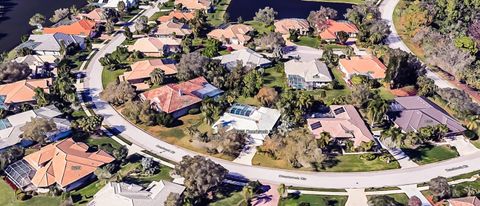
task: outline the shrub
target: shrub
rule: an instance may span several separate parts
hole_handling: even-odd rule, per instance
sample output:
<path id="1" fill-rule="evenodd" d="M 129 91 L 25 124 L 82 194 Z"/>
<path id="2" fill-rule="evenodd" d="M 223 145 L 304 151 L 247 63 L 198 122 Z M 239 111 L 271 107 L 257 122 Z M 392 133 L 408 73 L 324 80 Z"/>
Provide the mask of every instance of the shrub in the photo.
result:
<path id="1" fill-rule="evenodd" d="M 192 115 L 199 114 L 201 112 L 199 108 L 193 108 L 189 110 L 188 113 L 188 114 Z"/>
<path id="2" fill-rule="evenodd" d="M 471 140 L 475 140 L 479 137 L 478 136 L 474 131 L 468 130 L 464 132 L 465 137 L 466 137 Z"/>
<path id="3" fill-rule="evenodd" d="M 367 153 L 368 154 L 364 154 L 360 155 L 360 159 L 364 160 L 371 161 L 376 159 L 376 155 L 375 154 Z"/>

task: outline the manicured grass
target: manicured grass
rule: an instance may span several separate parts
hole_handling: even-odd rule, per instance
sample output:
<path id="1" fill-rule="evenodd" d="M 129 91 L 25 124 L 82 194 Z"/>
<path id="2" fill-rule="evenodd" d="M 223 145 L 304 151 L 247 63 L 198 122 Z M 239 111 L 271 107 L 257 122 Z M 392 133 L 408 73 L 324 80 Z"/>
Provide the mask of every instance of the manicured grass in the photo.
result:
<path id="1" fill-rule="evenodd" d="M 322 89 L 311 90 L 306 92 L 311 94 L 313 95 L 315 100 L 320 100 L 327 104 L 328 105 L 330 105 L 334 99 L 340 96 L 344 96 L 349 95 L 351 94 L 351 90 L 347 85 L 344 79 L 343 78 L 341 71 L 336 68 L 331 70 L 331 72 L 336 80 L 340 83 L 338 84 L 341 85 L 342 89 L 325 89 L 326 93 L 326 97 L 321 99 L 320 94 L 320 93 Z"/>
<path id="2" fill-rule="evenodd" d="M 93 197 L 98 191 L 106 185 L 107 181 L 108 180 L 98 180 L 80 189 L 71 192 L 71 196 L 73 201 L 76 205 L 86 205 Z"/>
<path id="3" fill-rule="evenodd" d="M 305 194 L 297 197 L 289 197 L 283 200 L 282 199 L 278 206 L 296 206 L 303 202 L 305 203 L 309 203 L 310 206 L 344 206 L 347 200 L 347 196 L 335 196 L 317 195 L 313 195 Z"/>
<path id="4" fill-rule="evenodd" d="M 0 205 L 3 206 L 52 206 L 56 206 L 60 205 L 61 201 L 61 197 L 43 196 L 45 195 L 32 197 L 31 199 L 24 201 L 17 200 L 15 195 L 15 191 L 11 188 L 7 184 L 5 181 L 1 180 L 0 183 Z"/>
<path id="5" fill-rule="evenodd" d="M 149 19 L 149 21 L 156 21 L 159 17 L 167 15 L 171 12 L 169 11 L 161 11 L 154 13 Z"/>
<path id="6" fill-rule="evenodd" d="M 401 167 L 396 160 L 390 163 L 387 163 L 377 158 L 371 161 L 364 160 L 360 158 L 360 155 L 342 155 L 335 158 L 338 162 L 332 167 L 326 169 L 326 171 L 333 172 L 354 172 L 373 171 L 393 169 L 397 169 Z"/>
<path id="7" fill-rule="evenodd" d="M 471 141 L 472 144 L 476 147 L 480 149 L 480 140 L 474 140 L 476 141 Z"/>
<path id="8" fill-rule="evenodd" d="M 215 202 L 209 204 L 209 206 L 237 206 L 242 205 L 243 199 L 242 193 L 240 192 L 234 192 L 228 197 Z"/>
<path id="9" fill-rule="evenodd" d="M 115 149 L 117 149 L 121 147 L 121 144 L 112 139 L 113 138 L 108 137 L 104 137 L 92 138 L 91 137 L 86 140 L 86 143 L 91 146 L 94 145 L 99 146 L 107 144 L 109 144 Z"/>
<path id="10" fill-rule="evenodd" d="M 314 48 L 319 48 L 321 44 L 321 42 L 319 38 L 317 37 L 304 36 L 300 36 L 299 39 L 300 40 L 294 43 L 301 46 L 306 46 Z"/>
<path id="11" fill-rule="evenodd" d="M 220 0 L 215 7 L 216 7 L 214 12 L 208 14 L 207 19 L 210 23 L 211 25 L 216 26 L 217 26 L 223 23 L 224 21 L 224 16 L 226 12 L 231 1 L 232 0 Z M 236 19 L 230 19 L 230 21 L 236 21 Z"/>
<path id="12" fill-rule="evenodd" d="M 332 163 L 332 166 L 325 169 L 324 171 L 329 172 L 353 172 L 376 171 L 380 170 L 397 169 L 401 166 L 395 161 L 388 164 L 378 158 L 374 160 L 370 161 L 360 159 L 360 155 L 344 155 L 342 156 L 338 156 L 330 162 Z M 285 159 L 281 159 L 275 160 L 267 155 L 261 153 L 257 153 L 252 160 L 252 164 L 261 166 L 278 168 L 285 169 L 294 169 Z M 314 169 L 300 168 L 300 170 L 312 170 Z"/>
<path id="13" fill-rule="evenodd" d="M 346 192 L 346 190 L 344 189 L 325 188 L 314 188 L 298 187 L 291 186 L 287 188 L 290 190 L 299 190 L 314 191 L 331 192 Z"/>
<path id="14" fill-rule="evenodd" d="M 396 96 L 390 92 L 390 90 L 384 87 L 380 87 L 378 90 L 379 94 L 383 99 L 388 100 L 393 100 Z"/>
<path id="15" fill-rule="evenodd" d="M 261 106 L 261 104 L 258 100 L 253 97 L 247 97 L 241 96 L 236 99 L 236 101 L 237 103 L 250 105 L 255 106 Z"/>
<path id="16" fill-rule="evenodd" d="M 274 67 L 266 68 L 263 76 L 264 86 L 270 87 L 273 88 L 280 88 L 282 89 L 287 87 L 287 83 L 286 78 L 282 64 L 278 64 L 278 65 Z"/>
<path id="17" fill-rule="evenodd" d="M 445 160 L 453 158 L 459 156 L 458 152 L 454 149 L 450 148 L 446 146 L 432 146 L 428 145 L 430 146 L 424 146 L 413 149 L 403 148 L 402 149 L 411 159 L 417 163 L 422 165 Z"/>
<path id="18" fill-rule="evenodd" d="M 112 71 L 110 70 L 104 69 L 102 72 L 102 84 L 104 89 L 108 84 L 117 80 L 119 76 L 123 74 L 126 70 L 127 69 L 121 69 Z"/>
<path id="19" fill-rule="evenodd" d="M 269 26 L 265 24 L 262 22 L 260 22 L 252 20 L 253 21 L 248 21 L 244 23 L 251 26 L 252 26 L 260 35 L 269 33 L 273 31 L 274 31 L 274 26 L 272 25 Z"/>
<path id="20" fill-rule="evenodd" d="M 340 3 L 356 4 L 360 4 L 364 2 L 364 0 L 302 0 L 305 1 L 322 2 Z"/>
<path id="21" fill-rule="evenodd" d="M 72 113 L 72 117 L 77 118 L 85 117 L 87 116 L 84 110 L 82 109 L 78 109 L 80 110 L 77 110 L 73 112 Z"/>

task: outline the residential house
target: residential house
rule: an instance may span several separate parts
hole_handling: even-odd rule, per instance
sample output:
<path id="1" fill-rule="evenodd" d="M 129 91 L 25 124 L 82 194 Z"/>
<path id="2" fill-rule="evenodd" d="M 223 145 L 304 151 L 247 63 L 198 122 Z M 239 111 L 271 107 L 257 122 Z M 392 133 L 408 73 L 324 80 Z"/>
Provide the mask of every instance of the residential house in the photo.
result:
<path id="1" fill-rule="evenodd" d="M 57 129 L 54 131 L 47 133 L 46 142 L 52 142 L 57 141 L 71 135 L 71 124 L 67 119 L 59 117 L 64 114 L 58 110 L 53 104 L 49 106 L 40 108 L 19 113 L 0 120 L 0 151 L 12 146 L 18 145 L 25 147 L 31 146 L 34 142 L 33 141 L 21 138 L 22 133 L 21 128 L 29 121 L 33 118 L 41 118 L 49 120 L 53 120 L 55 124 Z"/>
<path id="2" fill-rule="evenodd" d="M 49 91 L 49 87 L 52 82 L 52 78 L 48 78 L 44 79 L 33 79 L 21 80 L 16 82 L 5 84 L 0 85 L 0 108 L 8 109 L 13 110 L 17 109 L 20 105 L 25 104 L 36 104 L 35 95 L 35 89 L 38 88 L 44 89 L 43 90 L 48 93 Z"/>
<path id="3" fill-rule="evenodd" d="M 449 199 L 447 200 L 448 204 L 448 206 L 480 206 L 480 199 L 475 196 L 470 196 L 468 197 L 455 198 Z"/>
<path id="4" fill-rule="evenodd" d="M 59 142 L 48 145 L 33 153 L 26 156 L 21 160 L 9 165 L 5 170 L 6 175 L 11 182 L 19 189 L 23 191 L 36 191 L 42 193 L 48 192 L 50 187 L 54 186 L 65 191 L 70 191 L 86 184 L 95 178 L 94 171 L 99 167 L 114 161 L 114 158 L 103 150 L 91 150 L 85 143 L 79 142 L 75 142 L 73 139 L 69 138 Z"/>
<path id="5" fill-rule="evenodd" d="M 81 13 L 77 15 L 77 19 L 79 20 L 86 19 L 95 21 L 97 23 L 104 23 L 107 21 L 107 17 L 105 13 L 105 9 L 101 8 L 96 8 L 87 13 Z"/>
<path id="6" fill-rule="evenodd" d="M 358 28 L 352 23 L 347 21 L 337 21 L 330 19 L 326 22 L 327 26 L 328 27 L 321 32 L 320 31 L 319 35 L 321 39 L 329 42 L 336 41 L 337 39 L 337 33 L 341 31 L 345 32 L 349 34 L 350 38 L 355 38 L 359 32 Z"/>
<path id="7" fill-rule="evenodd" d="M 358 112 L 353 105 L 331 105 L 328 112 L 318 115 L 318 117 L 308 118 L 307 120 L 307 124 L 310 130 L 314 135 L 317 139 L 320 136 L 322 132 L 326 132 L 330 134 L 332 138 L 335 138 L 335 140 L 340 141 L 350 140 L 354 142 L 354 147 L 360 146 L 364 142 L 369 142 L 374 140 L 372 133 L 371 133 Z"/>
<path id="8" fill-rule="evenodd" d="M 86 48 L 85 38 L 80 36 L 61 33 L 53 33 L 55 34 L 50 34 L 30 35 L 29 39 L 18 46 L 16 49 L 27 48 L 34 50 L 36 54 L 43 55 L 50 55 L 59 56 L 61 55 L 62 47 L 66 47 L 70 45 L 76 44 L 82 49 Z"/>
<path id="9" fill-rule="evenodd" d="M 222 56 L 215 57 L 212 59 L 215 59 L 220 60 L 222 65 L 223 65 L 230 71 L 237 67 L 237 64 L 240 63 L 248 70 L 250 70 L 258 67 L 263 68 L 267 67 L 272 65 L 272 62 L 258 53 L 250 49 L 246 48 L 245 49 L 241 49 Z"/>
<path id="10" fill-rule="evenodd" d="M 253 29 L 252 27 L 244 24 L 232 24 L 234 25 L 230 25 L 225 28 L 221 28 L 215 29 L 208 33 L 207 36 L 210 38 L 216 39 L 222 42 L 227 45 L 231 44 L 238 45 L 245 45 L 250 39 L 251 41 L 251 36 L 249 36 L 249 33 L 254 30 Z"/>
<path id="11" fill-rule="evenodd" d="M 287 81 L 289 86 L 295 89 L 307 89 L 309 90 L 326 86 L 330 83 L 333 79 L 328 68 L 325 63 L 318 60 L 313 60 L 305 62 L 297 60 L 291 60 L 286 62 L 284 66 L 286 77 L 287 75 Z"/>
<path id="12" fill-rule="evenodd" d="M 176 5 L 180 4 L 185 8 L 189 10 L 203 10 L 206 12 L 207 12 L 211 11 L 212 7 L 212 2 L 209 0 L 175 0 L 174 4 Z"/>
<path id="13" fill-rule="evenodd" d="M 14 61 L 18 63 L 21 63 L 26 64 L 32 71 L 32 76 L 36 78 L 48 76 L 50 72 L 54 70 L 56 63 L 57 57 L 52 55 L 39 55 L 33 54 L 35 55 L 27 55 L 22 57 L 18 57 L 12 61 Z"/>
<path id="14" fill-rule="evenodd" d="M 145 37 L 137 40 L 134 44 L 129 46 L 128 49 L 130 51 L 139 51 L 146 55 L 146 56 L 157 57 L 166 56 L 172 53 L 177 53 L 181 51 L 181 39 L 167 37 L 167 38 L 163 37 L 161 38 L 149 37 Z"/>
<path id="15" fill-rule="evenodd" d="M 232 129 L 243 131 L 250 135 L 256 142 L 262 142 L 265 138 L 273 129 L 277 123 L 279 119 L 281 114 L 279 110 L 263 107 L 258 108 L 249 105 L 235 104 L 230 107 L 216 123 L 211 127 L 216 130 L 221 128 Z"/>
<path id="16" fill-rule="evenodd" d="M 157 19 L 160 23 L 163 23 L 168 22 L 173 20 L 177 20 L 185 22 L 190 20 L 194 18 L 194 13 L 190 11 L 189 12 L 185 11 L 177 10 L 172 10 L 168 15 L 162 16 Z"/>
<path id="17" fill-rule="evenodd" d="M 310 29 L 310 27 L 308 21 L 304 19 L 296 18 L 287 18 L 285 19 L 279 20 L 274 23 L 275 28 L 275 32 L 278 32 L 284 35 L 290 35 L 290 31 L 298 31 L 300 35 L 307 35 Z"/>
<path id="18" fill-rule="evenodd" d="M 150 183 L 147 187 L 143 187 L 139 185 L 134 184 L 130 184 L 122 182 L 110 182 L 106 185 L 99 191 L 95 194 L 92 201 L 88 203 L 88 206 L 100 206 L 109 205 L 114 202 L 116 206 L 148 206 L 146 205 L 164 206 L 168 196 L 172 193 L 181 195 L 185 189 L 185 187 L 168 181 L 160 180 L 162 181 L 154 181 Z"/>
<path id="19" fill-rule="evenodd" d="M 70 24 L 57 26 L 57 27 L 44 28 L 43 30 L 43 34 L 50 34 L 61 33 L 65 34 L 76 35 L 84 37 L 93 37 L 96 35 L 97 31 L 97 23 L 93 20 L 85 19 L 81 19 Z"/>
<path id="20" fill-rule="evenodd" d="M 362 75 L 366 76 L 371 79 L 381 79 L 385 78 L 386 69 L 387 69 L 385 65 L 377 58 L 373 56 L 369 55 L 362 56 L 353 56 L 348 59 L 347 58 L 339 60 L 339 67 L 341 71 L 345 74 L 345 78 L 347 81 L 354 75 Z"/>
<path id="21" fill-rule="evenodd" d="M 176 84 L 170 84 L 141 93 L 139 98 L 143 101 L 149 101 L 153 108 L 158 111 L 162 111 L 172 115 L 172 117 L 177 118 L 187 114 L 190 109 L 199 107 L 200 102 L 205 98 L 214 98 L 223 93 L 223 91 L 212 85 L 203 77 L 199 77 L 194 79 Z"/>
<path id="22" fill-rule="evenodd" d="M 137 6 L 138 6 L 139 1 L 137 0 L 99 0 L 99 4 L 100 3 L 103 5 L 100 7 L 105 8 L 111 8 L 119 10 L 117 9 L 119 2 L 124 2 L 126 8 L 131 8 Z"/>
<path id="23" fill-rule="evenodd" d="M 160 37 L 177 37 L 182 38 L 191 34 L 193 32 L 192 31 L 187 24 L 179 22 L 177 23 L 172 21 L 168 21 L 168 22 L 161 23 L 154 32 L 154 34 Z"/>
<path id="24" fill-rule="evenodd" d="M 118 77 L 122 81 L 127 81 L 135 87 L 137 91 L 145 90 L 149 88 L 149 84 L 145 83 L 150 79 L 150 75 L 155 69 L 159 69 L 163 70 L 166 76 L 172 76 L 176 74 L 177 70 L 175 64 L 171 61 L 159 59 L 151 59 L 147 60 L 144 60 L 136 62 L 131 65 L 131 71 L 127 71 L 122 75 Z"/>
<path id="25" fill-rule="evenodd" d="M 424 97 L 418 96 L 409 96 L 407 97 L 399 97 L 395 98 L 393 103 L 391 104 L 390 109 L 389 116 L 396 126 L 400 128 L 404 132 L 418 132 L 420 128 L 430 126 L 435 126 L 441 124 L 448 126 L 449 131 L 447 135 L 455 135 L 463 133 L 466 129 L 462 125 L 462 124 L 453 118 L 449 115 L 441 108 L 429 100 Z"/>

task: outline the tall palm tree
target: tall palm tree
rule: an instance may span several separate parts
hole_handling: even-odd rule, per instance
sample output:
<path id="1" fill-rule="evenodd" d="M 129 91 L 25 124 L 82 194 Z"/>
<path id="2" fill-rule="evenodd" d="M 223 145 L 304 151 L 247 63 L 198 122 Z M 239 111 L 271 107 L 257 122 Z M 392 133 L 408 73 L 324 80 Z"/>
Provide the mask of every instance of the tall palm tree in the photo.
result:
<path id="1" fill-rule="evenodd" d="M 317 142 L 317 144 L 319 148 L 323 148 L 327 146 L 330 141 L 332 137 L 330 134 L 331 133 L 325 132 L 321 132 L 318 139 L 316 140 Z"/>
<path id="2" fill-rule="evenodd" d="M 161 69 L 157 68 L 155 69 L 154 70 L 154 71 L 150 73 L 151 82 L 155 85 L 159 85 L 163 83 L 165 78 L 165 72 Z"/>
<path id="3" fill-rule="evenodd" d="M 298 99 L 296 103 L 296 106 L 303 111 L 305 111 L 312 106 L 313 102 L 313 96 L 303 92 L 299 94 Z"/>
<path id="4" fill-rule="evenodd" d="M 470 115 L 472 116 L 468 116 L 465 121 L 466 123 L 466 127 L 470 130 L 475 131 L 479 129 L 480 123 L 480 115 Z"/>
<path id="5" fill-rule="evenodd" d="M 287 193 L 287 189 L 285 185 L 285 183 L 284 185 L 283 183 L 279 185 L 278 189 L 277 189 L 281 199 L 283 199 L 285 196 L 286 191 Z"/>
<path id="6" fill-rule="evenodd" d="M 243 199 L 244 197 L 244 202 L 245 202 L 247 206 L 251 205 L 251 200 L 253 196 L 253 189 L 249 186 L 245 186 L 242 191 Z"/>
<path id="7" fill-rule="evenodd" d="M 374 123 L 379 123 L 383 118 L 388 109 L 388 105 L 385 100 L 381 99 L 382 98 L 378 98 L 371 101 L 369 102 L 367 108 L 367 115 L 368 119 L 371 121 L 371 125 L 372 127 Z"/>
<path id="8" fill-rule="evenodd" d="M 387 144 L 387 146 L 392 147 L 396 146 L 399 147 L 403 146 L 405 145 L 405 141 L 407 136 L 399 129 L 397 128 L 390 128 L 390 129 L 383 131 L 380 138 L 383 142 Z M 388 145 L 390 143 L 395 144 L 393 145 Z"/>
<path id="9" fill-rule="evenodd" d="M 35 88 L 34 93 L 35 91 L 35 98 L 38 106 L 42 107 L 48 105 L 50 102 L 49 98 L 47 93 L 45 93 L 44 89 L 40 88 Z"/>

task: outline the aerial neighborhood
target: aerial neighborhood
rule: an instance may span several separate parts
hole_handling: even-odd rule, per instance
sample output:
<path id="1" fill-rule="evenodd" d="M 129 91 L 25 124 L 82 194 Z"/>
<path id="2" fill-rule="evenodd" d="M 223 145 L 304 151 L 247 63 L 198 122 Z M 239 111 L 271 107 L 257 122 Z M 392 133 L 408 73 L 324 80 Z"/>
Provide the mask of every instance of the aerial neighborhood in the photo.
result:
<path id="1" fill-rule="evenodd" d="M 93 0 L 66 8 L 52 9 L 50 18 L 35 12 L 28 22 L 31 33 L 21 36 L 15 48 L 6 48 L 0 59 L 0 205 L 40 205 L 135 206 L 146 205 L 185 206 L 224 205 L 305 206 L 309 205 L 362 206 L 480 206 L 480 103 L 480 3 L 476 1 L 392 0 L 341 0 L 329 4 L 327 0 L 288 2 L 270 2 L 258 7 L 260 0 Z M 0 1 L 0 16 L 4 7 Z"/>

